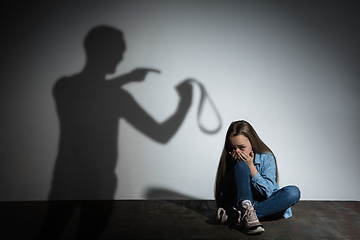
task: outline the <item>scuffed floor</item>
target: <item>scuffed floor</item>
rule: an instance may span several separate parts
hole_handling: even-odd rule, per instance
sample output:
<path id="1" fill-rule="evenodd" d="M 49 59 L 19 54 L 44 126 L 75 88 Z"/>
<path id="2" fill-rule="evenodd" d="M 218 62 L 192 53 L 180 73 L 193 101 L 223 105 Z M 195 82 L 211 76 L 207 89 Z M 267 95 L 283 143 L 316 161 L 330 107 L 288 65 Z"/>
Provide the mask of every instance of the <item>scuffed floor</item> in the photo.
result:
<path id="1" fill-rule="evenodd" d="M 211 200 L 119 200 L 117 201 L 86 201 L 92 203 L 95 208 L 109 204 L 113 204 L 113 210 L 108 223 L 100 239 L 248 239 L 252 238 L 261 239 L 360 239 L 360 202 L 348 201 L 301 201 L 293 207 L 293 218 L 262 222 L 266 231 L 260 236 L 250 236 L 222 225 L 216 225 L 214 221 L 215 211 L 215 202 Z M 48 202 L 0 202 L 0 239 L 36 239 L 45 218 L 48 207 Z M 60 239 L 73 239 L 76 235 L 79 224 L 80 209 L 77 209 L 65 227 Z M 86 219 L 85 223 L 92 222 L 92 219 Z"/>

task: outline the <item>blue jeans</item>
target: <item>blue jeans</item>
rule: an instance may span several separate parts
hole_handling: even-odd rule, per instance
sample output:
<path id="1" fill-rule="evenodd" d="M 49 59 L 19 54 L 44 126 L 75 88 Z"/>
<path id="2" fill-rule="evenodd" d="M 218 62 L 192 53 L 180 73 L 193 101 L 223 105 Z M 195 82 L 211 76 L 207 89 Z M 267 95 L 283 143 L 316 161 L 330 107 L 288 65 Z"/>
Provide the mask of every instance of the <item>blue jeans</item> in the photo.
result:
<path id="1" fill-rule="evenodd" d="M 247 164 L 243 161 L 239 161 L 234 165 L 234 169 L 235 189 L 237 198 L 235 203 L 237 208 L 240 209 L 240 205 L 243 200 L 250 200 L 254 204 L 254 208 L 259 219 L 266 217 L 272 217 L 277 218 L 281 216 L 285 211 L 287 209 L 299 201 L 300 197 L 300 191 L 298 187 L 294 186 L 287 186 L 275 191 L 270 197 L 264 200 L 260 201 L 256 201 L 257 199 L 254 200 L 253 190 L 251 186 L 251 173 L 249 168 Z"/>

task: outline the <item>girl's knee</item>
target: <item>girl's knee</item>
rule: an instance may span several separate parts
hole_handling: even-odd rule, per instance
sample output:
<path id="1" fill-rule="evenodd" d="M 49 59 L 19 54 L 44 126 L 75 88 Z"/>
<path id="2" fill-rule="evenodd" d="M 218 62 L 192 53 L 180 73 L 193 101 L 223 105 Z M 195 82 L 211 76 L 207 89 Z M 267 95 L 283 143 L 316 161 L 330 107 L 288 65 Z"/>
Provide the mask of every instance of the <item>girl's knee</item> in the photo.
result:
<path id="1" fill-rule="evenodd" d="M 237 171 L 242 172 L 247 171 L 245 172 L 250 172 L 250 169 L 248 165 L 243 161 L 237 161 L 235 165 L 234 166 L 234 170 Z"/>
<path id="2" fill-rule="evenodd" d="M 250 175 L 251 173 L 249 166 L 243 161 L 239 161 L 235 163 L 234 168 L 235 175 L 239 174 L 242 173 L 240 174 Z"/>
<path id="3" fill-rule="evenodd" d="M 292 200 L 293 203 L 294 201 L 294 204 L 300 200 L 301 194 L 300 189 L 296 186 L 290 185 L 292 186 L 286 186 L 285 188 L 288 194 L 288 198 Z"/>

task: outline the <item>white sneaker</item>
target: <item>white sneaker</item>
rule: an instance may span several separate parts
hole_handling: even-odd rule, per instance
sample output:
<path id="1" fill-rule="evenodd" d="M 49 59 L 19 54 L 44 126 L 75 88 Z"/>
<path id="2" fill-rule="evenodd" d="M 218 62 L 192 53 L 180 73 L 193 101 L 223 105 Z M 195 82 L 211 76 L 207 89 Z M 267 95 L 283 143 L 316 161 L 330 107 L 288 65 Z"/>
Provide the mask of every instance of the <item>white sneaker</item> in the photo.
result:
<path id="1" fill-rule="evenodd" d="M 244 200 L 242 204 L 241 219 L 241 224 L 244 228 L 245 233 L 250 234 L 259 234 L 265 231 L 262 224 L 259 221 L 257 217 L 256 212 L 254 208 L 250 201 Z M 251 203 L 249 204 L 248 204 L 249 202 Z"/>

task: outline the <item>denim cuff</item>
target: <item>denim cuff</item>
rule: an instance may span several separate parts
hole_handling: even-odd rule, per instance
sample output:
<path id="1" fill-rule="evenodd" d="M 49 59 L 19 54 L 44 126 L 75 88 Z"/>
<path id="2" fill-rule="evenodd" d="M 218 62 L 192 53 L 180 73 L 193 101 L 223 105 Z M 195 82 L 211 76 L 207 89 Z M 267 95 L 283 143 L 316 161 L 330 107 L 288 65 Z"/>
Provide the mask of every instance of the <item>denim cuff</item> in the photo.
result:
<path id="1" fill-rule="evenodd" d="M 252 178 L 251 180 L 253 184 L 256 183 L 261 176 L 259 172 L 257 172 Z"/>

